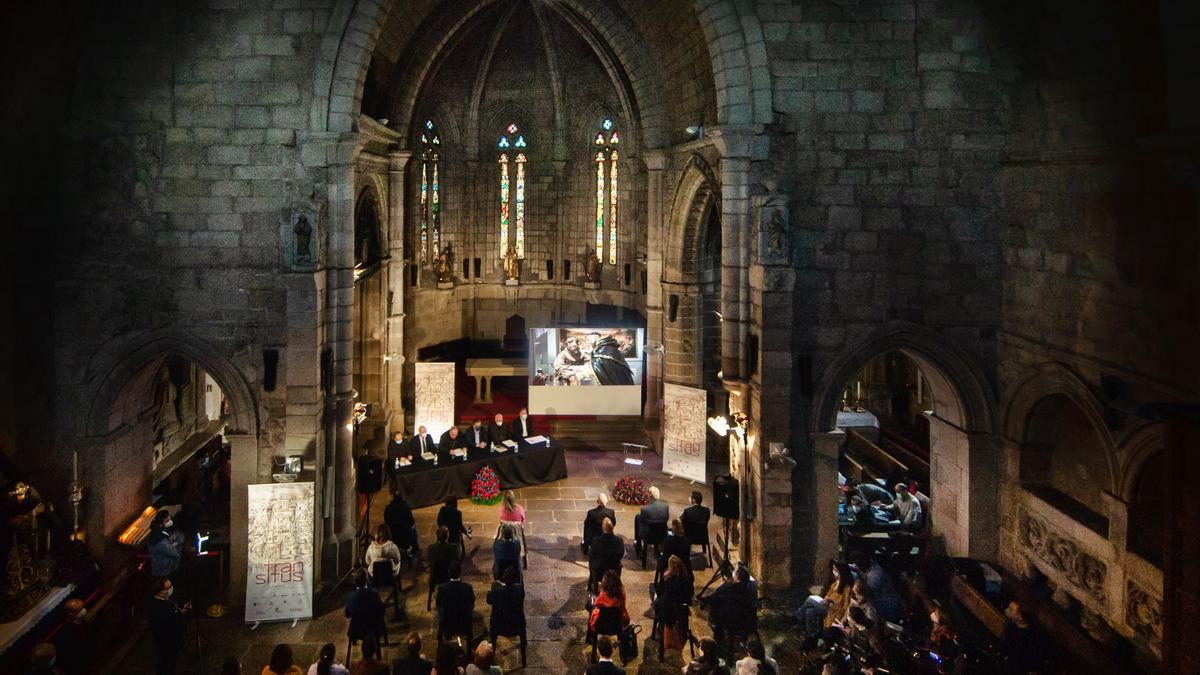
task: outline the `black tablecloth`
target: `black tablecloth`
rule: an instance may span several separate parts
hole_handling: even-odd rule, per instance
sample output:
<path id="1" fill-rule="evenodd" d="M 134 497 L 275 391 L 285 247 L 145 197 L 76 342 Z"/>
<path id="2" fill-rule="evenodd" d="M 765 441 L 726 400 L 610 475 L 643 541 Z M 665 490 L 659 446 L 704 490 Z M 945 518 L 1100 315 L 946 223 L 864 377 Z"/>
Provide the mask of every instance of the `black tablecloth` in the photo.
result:
<path id="1" fill-rule="evenodd" d="M 418 508 L 441 503 L 448 497 L 469 498 L 471 481 L 483 466 L 490 466 L 497 474 L 501 489 L 519 488 L 554 481 L 567 477 L 564 449 L 554 441 L 548 446 L 522 447 L 518 454 L 511 451 L 462 460 L 441 461 L 437 466 L 420 459 L 411 466 L 397 470 L 397 482 L 411 508 Z"/>

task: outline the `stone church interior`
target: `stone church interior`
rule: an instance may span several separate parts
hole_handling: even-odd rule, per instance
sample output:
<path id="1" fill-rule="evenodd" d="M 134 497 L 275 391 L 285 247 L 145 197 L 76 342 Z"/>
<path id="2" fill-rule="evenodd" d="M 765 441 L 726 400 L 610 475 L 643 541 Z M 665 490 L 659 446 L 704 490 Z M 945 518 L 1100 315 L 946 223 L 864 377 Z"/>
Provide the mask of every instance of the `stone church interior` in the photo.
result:
<path id="1" fill-rule="evenodd" d="M 1200 673 L 1200 503 L 1189 491 L 1200 463 L 1200 2 L 1093 0 L 133 0 L 113 4 L 47 0 L 4 8 L 3 188 L 8 236 L 0 251 L 0 671 L 14 673 L 702 673 Z"/>

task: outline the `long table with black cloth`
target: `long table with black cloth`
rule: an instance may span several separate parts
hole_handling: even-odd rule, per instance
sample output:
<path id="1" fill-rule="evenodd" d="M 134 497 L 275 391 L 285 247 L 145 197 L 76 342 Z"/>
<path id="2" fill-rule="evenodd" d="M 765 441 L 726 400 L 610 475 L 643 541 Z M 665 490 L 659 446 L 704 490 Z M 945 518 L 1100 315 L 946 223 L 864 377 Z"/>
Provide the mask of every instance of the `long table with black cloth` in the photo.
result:
<path id="1" fill-rule="evenodd" d="M 438 464 L 418 458 L 409 466 L 396 469 L 396 482 L 410 508 L 419 508 L 441 503 L 449 497 L 469 498 L 471 482 L 482 467 L 489 466 L 496 472 L 502 490 L 531 486 L 567 478 L 564 448 L 558 443 L 553 441 L 548 444 L 529 445 L 523 443 L 518 451 L 496 452 L 474 452 L 465 459 L 452 459 L 440 458 Z"/>

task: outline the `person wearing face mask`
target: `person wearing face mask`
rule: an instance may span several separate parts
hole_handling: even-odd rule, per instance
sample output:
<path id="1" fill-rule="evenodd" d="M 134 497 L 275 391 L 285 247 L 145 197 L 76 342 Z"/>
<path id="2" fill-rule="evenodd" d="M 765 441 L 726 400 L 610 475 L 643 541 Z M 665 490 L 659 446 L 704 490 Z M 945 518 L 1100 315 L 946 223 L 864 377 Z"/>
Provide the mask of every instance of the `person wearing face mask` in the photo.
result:
<path id="1" fill-rule="evenodd" d="M 483 427 L 482 422 L 479 418 L 475 418 L 472 423 L 472 426 L 468 433 L 468 443 L 473 456 L 488 450 L 489 446 L 489 440 L 487 430 Z"/>
<path id="2" fill-rule="evenodd" d="M 150 560 L 150 569 L 152 576 L 158 578 L 171 577 L 178 569 L 180 564 L 182 551 L 182 541 L 175 535 L 173 519 L 167 510 L 163 509 L 157 512 L 147 539 L 148 553 Z"/>
<path id="3" fill-rule="evenodd" d="M 922 511 L 920 503 L 909 491 L 906 483 L 900 482 L 895 485 L 895 498 L 889 508 L 893 519 L 898 520 L 904 528 L 916 528 L 921 524 Z"/>
<path id="4" fill-rule="evenodd" d="M 154 590 L 155 594 L 150 603 L 148 622 L 155 644 L 157 656 L 156 675 L 173 675 L 176 671 L 179 652 L 184 642 L 188 615 L 192 608 L 190 602 L 181 607 L 171 600 L 174 588 L 169 577 L 155 580 Z"/>
<path id="5" fill-rule="evenodd" d="M 800 623 L 811 644 L 821 636 L 822 630 L 831 627 L 835 621 L 844 620 L 850 605 L 851 588 L 854 581 L 852 572 L 848 564 L 839 560 L 833 560 L 831 564 L 831 577 L 823 596 L 810 596 L 794 615 Z"/>
<path id="6" fill-rule="evenodd" d="M 513 420 L 511 431 L 509 438 L 519 442 L 535 434 L 532 421 L 529 417 L 527 408 L 522 407 L 519 411 L 519 415 Z"/>
<path id="7" fill-rule="evenodd" d="M 61 675 L 85 675 L 93 671 L 95 656 L 95 642 L 89 626 L 83 622 L 88 613 L 83 601 L 77 598 L 72 598 L 63 605 L 67 616 L 54 639 L 57 653 L 61 656 L 56 660 Z"/>

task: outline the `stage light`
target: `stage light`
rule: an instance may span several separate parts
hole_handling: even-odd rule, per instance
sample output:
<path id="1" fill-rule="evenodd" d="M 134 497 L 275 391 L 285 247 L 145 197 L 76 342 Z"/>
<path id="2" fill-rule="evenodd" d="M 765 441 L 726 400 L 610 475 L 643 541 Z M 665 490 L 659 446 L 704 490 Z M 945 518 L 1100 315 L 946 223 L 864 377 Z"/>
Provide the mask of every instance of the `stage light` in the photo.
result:
<path id="1" fill-rule="evenodd" d="M 723 416 L 715 416 L 708 419 L 708 424 L 712 430 L 722 437 L 727 436 L 729 429 L 729 424 L 727 418 Z"/>

